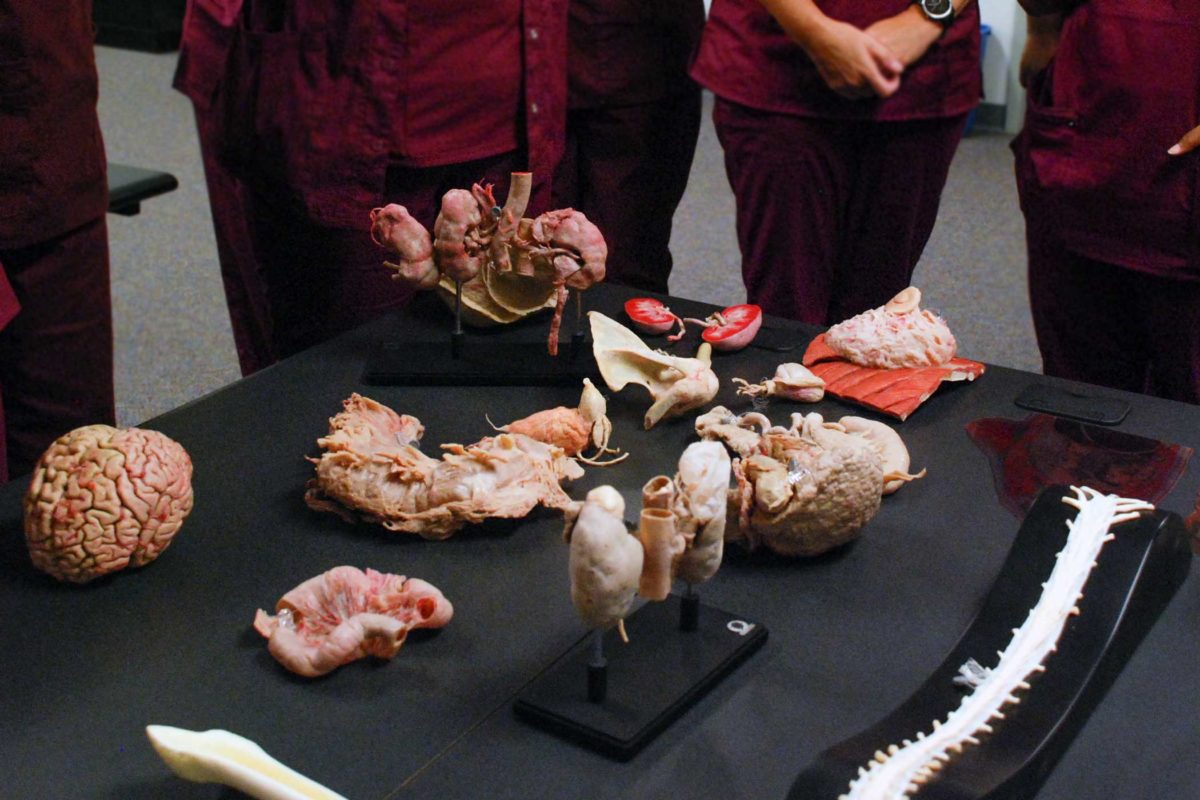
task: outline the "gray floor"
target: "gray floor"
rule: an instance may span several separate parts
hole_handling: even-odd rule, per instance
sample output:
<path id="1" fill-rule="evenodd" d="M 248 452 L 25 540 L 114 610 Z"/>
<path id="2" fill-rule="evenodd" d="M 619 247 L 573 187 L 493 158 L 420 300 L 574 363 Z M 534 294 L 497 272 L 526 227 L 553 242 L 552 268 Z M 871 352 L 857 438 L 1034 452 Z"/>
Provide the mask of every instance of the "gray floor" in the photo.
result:
<path id="1" fill-rule="evenodd" d="M 141 215 L 129 218 L 109 216 L 116 332 L 116 385 L 119 424 L 134 425 L 240 378 L 221 285 L 207 199 L 189 101 L 169 88 L 177 55 L 155 55 L 102 47 L 96 49 L 101 80 L 100 115 L 110 160 L 169 171 L 179 178 L 180 189 L 144 204 Z M 978 132 L 964 140 L 957 155 L 943 199 L 939 222 L 914 279 L 930 307 L 944 314 L 959 339 L 961 355 L 982 361 L 1035 371 L 1041 368 L 1029 320 L 1024 273 L 1023 226 L 1016 199 L 1006 135 Z M 671 281 L 671 293 L 720 304 L 744 301 L 734 229 L 734 206 L 714 133 L 707 115 L 688 190 L 676 216 L 672 245 L 677 265 Z"/>

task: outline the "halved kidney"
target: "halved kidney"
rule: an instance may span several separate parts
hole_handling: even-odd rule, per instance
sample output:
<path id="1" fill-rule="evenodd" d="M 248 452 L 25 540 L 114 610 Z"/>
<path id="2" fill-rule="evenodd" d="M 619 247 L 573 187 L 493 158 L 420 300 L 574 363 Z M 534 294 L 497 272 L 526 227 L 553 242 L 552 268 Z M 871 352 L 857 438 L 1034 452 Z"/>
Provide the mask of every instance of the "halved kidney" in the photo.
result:
<path id="1" fill-rule="evenodd" d="M 634 298 L 627 301 L 624 306 L 625 313 L 640 331 L 650 334 L 662 334 L 670 330 L 675 324 L 679 324 L 679 332 L 668 339 L 674 341 L 682 337 L 685 331 L 683 320 L 672 312 L 669 308 L 659 301 L 652 298 Z"/>
<path id="2" fill-rule="evenodd" d="M 716 312 L 703 321 L 688 319 L 687 322 L 696 322 L 705 326 L 702 338 L 713 345 L 714 349 L 725 351 L 737 351 L 749 345 L 756 335 L 762 324 L 762 309 L 756 304 L 741 304 L 729 307 L 720 312 Z"/>

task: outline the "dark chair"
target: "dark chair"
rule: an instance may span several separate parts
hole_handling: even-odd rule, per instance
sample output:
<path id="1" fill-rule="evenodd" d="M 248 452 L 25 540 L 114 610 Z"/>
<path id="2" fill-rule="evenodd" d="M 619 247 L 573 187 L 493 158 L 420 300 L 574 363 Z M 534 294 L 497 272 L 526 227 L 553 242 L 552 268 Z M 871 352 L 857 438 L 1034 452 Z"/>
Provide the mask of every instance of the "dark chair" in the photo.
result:
<path id="1" fill-rule="evenodd" d="M 169 173 L 109 162 L 108 166 L 109 212 L 125 216 L 132 216 L 139 213 L 141 201 L 172 191 L 178 187 L 178 180 Z"/>

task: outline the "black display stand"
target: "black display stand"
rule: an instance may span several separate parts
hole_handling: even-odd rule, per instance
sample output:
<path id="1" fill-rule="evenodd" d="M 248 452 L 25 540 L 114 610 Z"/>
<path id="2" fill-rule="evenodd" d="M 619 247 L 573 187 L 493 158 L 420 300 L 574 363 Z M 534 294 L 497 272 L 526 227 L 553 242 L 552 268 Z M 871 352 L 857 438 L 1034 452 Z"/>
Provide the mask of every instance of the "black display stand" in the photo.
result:
<path id="1" fill-rule="evenodd" d="M 1114 539 L 1106 544 L 1085 586 L 1079 614 L 1067 623 L 1055 652 L 1044 663 L 1046 671 L 1030 679 L 1031 688 L 1022 693 L 1020 702 L 1004 707 L 1005 719 L 994 722 L 995 732 L 982 737 L 981 745 L 966 747 L 913 796 L 922 800 L 1022 800 L 1033 797 L 1185 578 L 1191 563 L 1189 538 L 1178 515 L 1159 511 L 1113 527 Z M 1032 507 L 978 616 L 934 674 L 902 705 L 875 726 L 827 750 L 795 780 L 788 799 L 838 798 L 877 751 L 913 738 L 959 706 L 966 692 L 953 684 L 960 667 L 971 658 L 991 667 L 1038 599 L 1068 534 L 1066 523 L 1077 511 L 1061 502 L 1067 487 L 1057 486 L 1046 489 Z"/>
<path id="2" fill-rule="evenodd" d="M 719 681 L 764 644 L 768 635 L 765 626 L 700 603 L 694 631 L 681 630 L 681 600 L 673 595 L 663 602 L 647 604 L 625 620 L 630 642 L 624 645 L 613 629 L 604 634 L 607 685 L 602 702 L 589 701 L 589 665 L 592 658 L 592 635 L 585 636 L 521 692 L 513 706 L 517 715 L 528 722 L 617 759 L 627 761 L 710 690 Z"/>

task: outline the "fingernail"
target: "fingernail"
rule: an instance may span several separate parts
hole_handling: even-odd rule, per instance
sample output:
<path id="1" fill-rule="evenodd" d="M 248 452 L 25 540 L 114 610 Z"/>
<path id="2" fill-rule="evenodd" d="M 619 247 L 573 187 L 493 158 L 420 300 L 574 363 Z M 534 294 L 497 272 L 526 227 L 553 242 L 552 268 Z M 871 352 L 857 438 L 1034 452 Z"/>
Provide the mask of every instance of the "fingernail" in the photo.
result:
<path id="1" fill-rule="evenodd" d="M 1168 154 L 1171 155 L 1178 155 L 1182 153 L 1182 149 L 1181 144 L 1177 143 L 1170 148 L 1169 147 Z"/>

